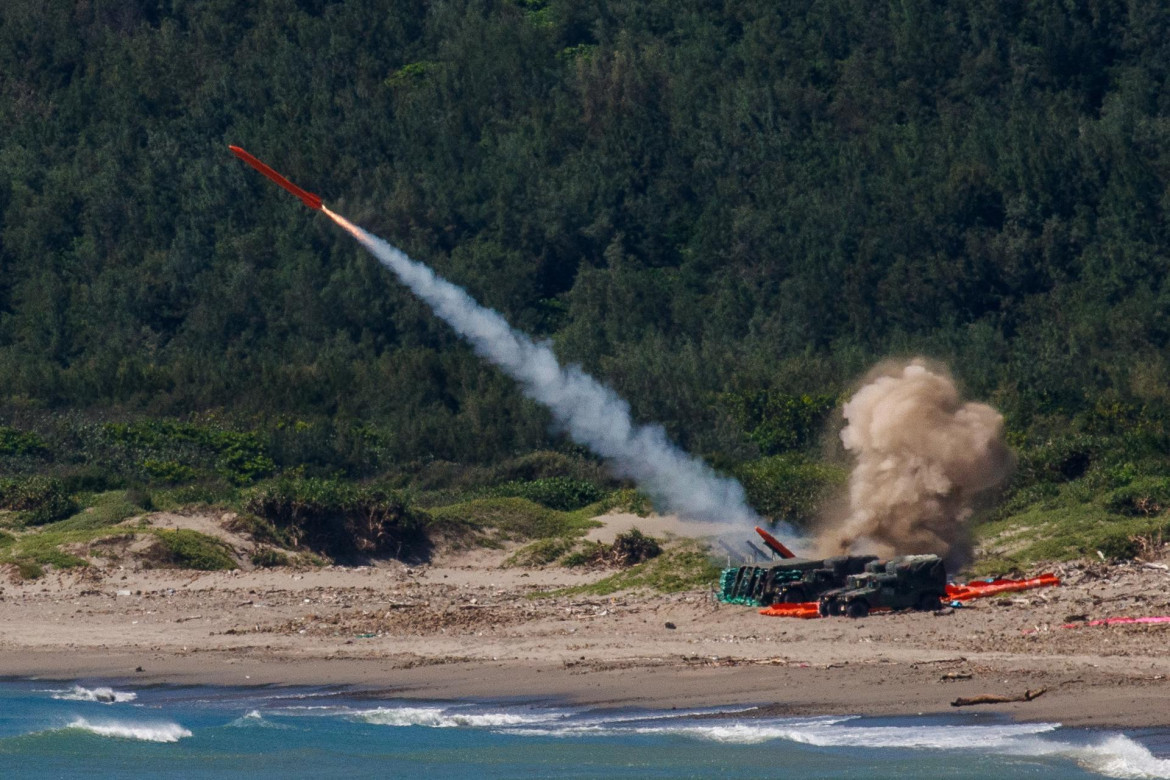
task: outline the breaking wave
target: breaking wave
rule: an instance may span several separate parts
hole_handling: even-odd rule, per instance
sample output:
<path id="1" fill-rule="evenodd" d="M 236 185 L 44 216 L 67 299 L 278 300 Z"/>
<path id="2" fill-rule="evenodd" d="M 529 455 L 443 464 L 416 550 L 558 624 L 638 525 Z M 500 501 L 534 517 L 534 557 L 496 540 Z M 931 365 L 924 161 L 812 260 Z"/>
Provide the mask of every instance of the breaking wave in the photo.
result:
<path id="1" fill-rule="evenodd" d="M 457 709 L 438 707 L 380 707 L 373 709 L 352 712 L 351 718 L 372 724 L 402 727 L 416 726 L 436 728 L 507 728 L 532 724 L 547 723 L 565 717 L 562 713 L 549 712 L 527 713 L 493 711 L 485 712 L 461 711 Z"/>
<path id="2" fill-rule="evenodd" d="M 867 749 L 897 749 L 959 751 L 1039 758 L 1064 758 L 1075 762 L 1087 770 L 1115 778 L 1170 778 L 1170 760 L 1154 756 L 1149 749 L 1127 736 L 1116 734 L 1082 744 L 1044 737 L 1061 729 L 1060 724 L 1050 723 L 965 726 L 961 725 L 866 726 L 849 724 L 857 718 L 819 718 L 721 722 L 701 722 L 683 716 L 646 724 L 636 722 L 602 721 L 545 728 L 526 728 L 512 732 L 546 736 L 612 736 L 622 734 L 667 735 L 731 744 L 757 744 L 780 740 L 820 747 L 847 747 Z"/>
<path id="3" fill-rule="evenodd" d="M 1083 755 L 1074 756 L 1083 767 L 1110 777 L 1123 778 L 1170 778 L 1170 759 L 1157 758 L 1144 746 L 1123 735 L 1113 735 L 1098 745 L 1084 749 Z"/>
<path id="4" fill-rule="evenodd" d="M 960 749 L 998 750 L 1014 745 L 1021 737 L 1054 731 L 1060 725 L 1050 723 L 989 726 L 888 726 L 842 726 L 840 721 L 812 719 L 804 722 L 784 722 L 761 725 L 747 723 L 700 725 L 670 725 L 637 728 L 638 733 L 656 734 L 669 733 L 722 742 L 750 744 L 779 739 L 821 747 L 855 747 L 878 748 L 933 749 L 943 750 Z"/>
<path id="5" fill-rule="evenodd" d="M 438 706 L 370 709 L 357 715 L 368 722 L 399 726 L 478 727 L 519 735 L 567 738 L 593 736 L 648 735 L 681 737 L 727 744 L 751 745 L 780 740 L 817 747 L 838 747 L 872 750 L 892 749 L 934 751 L 954 751 L 1022 757 L 1067 759 L 1089 771 L 1116 778 L 1170 778 L 1170 760 L 1154 756 L 1147 747 L 1122 734 L 1113 734 L 1079 743 L 1055 738 L 1061 724 L 1049 723 L 977 725 L 864 725 L 856 722 L 861 718 L 847 716 L 746 720 L 708 717 L 713 714 L 732 714 L 690 711 L 669 714 L 625 714 L 509 713 L 505 712 L 457 714 Z"/>
<path id="6" fill-rule="evenodd" d="M 137 693 L 131 692 L 117 691 L 109 687 L 86 688 L 76 684 L 72 689 L 52 691 L 52 698 L 60 700 L 82 701 L 106 703 L 125 703 L 137 699 Z"/>
<path id="7" fill-rule="evenodd" d="M 265 718 L 263 712 L 253 709 L 248 711 L 243 715 L 227 724 L 229 727 L 238 728 L 260 728 L 283 729 L 288 728 L 288 726 L 273 722 Z"/>
<path id="8" fill-rule="evenodd" d="M 104 737 L 164 743 L 173 743 L 183 738 L 192 736 L 192 732 L 178 724 L 172 723 L 141 723 L 118 721 L 110 721 L 92 722 L 84 718 L 77 718 L 66 726 L 64 730 L 77 730 Z"/>

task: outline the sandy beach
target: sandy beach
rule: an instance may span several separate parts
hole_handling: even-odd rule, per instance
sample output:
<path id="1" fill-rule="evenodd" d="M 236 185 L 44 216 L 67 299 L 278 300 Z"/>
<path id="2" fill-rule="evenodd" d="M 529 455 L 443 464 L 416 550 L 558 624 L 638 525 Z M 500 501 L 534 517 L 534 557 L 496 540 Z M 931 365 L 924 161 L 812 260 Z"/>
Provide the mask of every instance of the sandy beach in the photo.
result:
<path id="1" fill-rule="evenodd" d="M 0 584 L 0 676 L 120 681 L 132 684 L 337 685 L 417 698 L 516 697 L 606 706 L 684 707 L 743 704 L 770 713 L 904 714 L 950 712 L 953 699 L 988 694 L 1016 695 L 1043 688 L 1045 693 L 1034 701 L 967 708 L 1081 726 L 1132 727 L 1170 725 L 1170 661 L 1165 652 L 1170 624 L 1061 628 L 1072 619 L 1170 614 L 1170 573 L 1154 565 L 1067 564 L 1057 568 L 1064 586 L 975 602 L 965 608 L 934 613 L 884 614 L 861 619 L 798 620 L 760 616 L 755 608 L 720 604 L 708 590 L 672 595 L 628 591 L 605 597 L 542 594 L 599 579 L 612 572 L 503 567 L 508 550 L 439 552 L 426 566 L 390 562 L 356 568 L 258 569 L 208 573 L 143 568 L 128 559 L 22 582 L 6 576 Z M 151 518 L 159 524 L 215 529 L 219 518 L 169 515 Z M 664 528 L 653 519 L 641 522 L 649 533 Z M 623 528 L 638 524 L 622 515 L 612 525 Z"/>

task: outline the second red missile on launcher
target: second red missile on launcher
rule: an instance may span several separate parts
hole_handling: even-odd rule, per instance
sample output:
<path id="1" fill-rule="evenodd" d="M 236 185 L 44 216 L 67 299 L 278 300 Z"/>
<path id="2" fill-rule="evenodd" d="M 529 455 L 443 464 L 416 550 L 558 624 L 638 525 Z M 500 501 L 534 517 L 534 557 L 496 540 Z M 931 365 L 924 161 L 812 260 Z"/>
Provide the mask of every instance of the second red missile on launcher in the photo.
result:
<path id="1" fill-rule="evenodd" d="M 323 201 L 320 196 L 309 192 L 297 186 L 239 146 L 229 145 L 229 150 L 236 156 L 285 189 L 300 199 L 305 205 L 314 210 L 322 210 Z"/>
<path id="2" fill-rule="evenodd" d="M 761 537 L 767 546 L 783 558 L 787 559 L 796 557 L 794 553 L 768 532 L 757 526 L 755 530 Z"/>

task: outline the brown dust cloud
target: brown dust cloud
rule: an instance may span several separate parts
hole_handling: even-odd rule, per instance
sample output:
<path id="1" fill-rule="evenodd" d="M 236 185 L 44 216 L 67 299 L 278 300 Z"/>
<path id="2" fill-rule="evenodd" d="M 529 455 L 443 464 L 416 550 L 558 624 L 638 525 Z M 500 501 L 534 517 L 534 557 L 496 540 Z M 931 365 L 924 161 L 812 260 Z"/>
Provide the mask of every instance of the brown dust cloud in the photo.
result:
<path id="1" fill-rule="evenodd" d="M 819 544 L 824 554 L 873 553 L 882 556 L 934 553 L 944 557 L 950 567 L 970 560 L 971 544 L 967 525 L 979 497 L 1001 485 L 1014 468 L 1014 458 L 1004 439 L 1004 417 L 987 404 L 963 401 L 953 380 L 942 367 L 917 359 L 907 362 L 884 364 L 874 369 L 843 409 L 846 424 L 840 434 L 843 445 L 856 461 L 849 480 L 849 507 L 847 515 L 820 534 Z"/>

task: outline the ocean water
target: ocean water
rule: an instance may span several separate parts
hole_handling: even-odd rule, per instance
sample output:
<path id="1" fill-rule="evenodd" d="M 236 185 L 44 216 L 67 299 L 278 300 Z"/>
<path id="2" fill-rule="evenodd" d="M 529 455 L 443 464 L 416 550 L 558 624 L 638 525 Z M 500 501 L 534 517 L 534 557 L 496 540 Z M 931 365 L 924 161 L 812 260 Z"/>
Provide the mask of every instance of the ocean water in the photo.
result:
<path id="1" fill-rule="evenodd" d="M 749 707 L 694 710 L 596 709 L 517 701 L 433 702 L 380 697 L 334 689 L 309 688 L 115 687 L 87 682 L 0 681 L 0 778 L 96 777 L 275 778 L 409 777 L 448 778 L 566 777 L 571 778 L 762 778 L 771 777 L 868 778 L 1170 778 L 1170 729 L 1149 729 L 1125 733 L 1063 728 L 1057 723 L 1019 724 L 987 713 L 923 717 L 763 717 Z"/>

